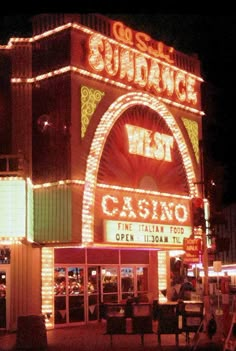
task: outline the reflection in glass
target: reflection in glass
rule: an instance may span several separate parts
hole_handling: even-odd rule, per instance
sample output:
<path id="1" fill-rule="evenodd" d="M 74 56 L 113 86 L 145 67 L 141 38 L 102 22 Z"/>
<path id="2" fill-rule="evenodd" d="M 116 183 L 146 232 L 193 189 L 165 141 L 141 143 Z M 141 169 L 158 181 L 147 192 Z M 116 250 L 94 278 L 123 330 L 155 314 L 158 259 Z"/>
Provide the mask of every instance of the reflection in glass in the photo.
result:
<path id="1" fill-rule="evenodd" d="M 137 267 L 136 273 L 137 275 L 137 290 L 140 303 L 141 302 L 148 302 L 148 268 L 146 267 Z"/>
<path id="2" fill-rule="evenodd" d="M 98 267 L 88 267 L 88 283 L 87 287 L 88 293 L 88 317 L 90 321 L 92 320 L 96 320 L 98 319 L 99 307 L 98 288 L 98 280 L 99 282 L 98 273 Z"/>
<path id="3" fill-rule="evenodd" d="M 11 252 L 10 248 L 3 247 L 1 248 L 0 249 L 0 264 L 10 264 L 11 258 Z"/>
<path id="4" fill-rule="evenodd" d="M 147 291 L 148 289 L 148 274 L 147 276 L 148 269 L 144 267 L 137 267 L 137 290 L 140 291 Z"/>
<path id="5" fill-rule="evenodd" d="M 96 294 L 90 294 L 88 298 L 88 306 L 89 320 L 97 320 L 98 316 L 99 308 L 98 299 L 98 295 Z"/>
<path id="6" fill-rule="evenodd" d="M 78 267 L 69 267 L 68 270 L 68 284 L 69 304 L 69 322 L 79 322 L 84 320 L 84 295 L 83 297 L 84 291 L 84 268 Z"/>
<path id="7" fill-rule="evenodd" d="M 66 293 L 66 272 L 65 268 L 57 267 L 56 267 L 54 271 L 54 291 L 55 295 L 65 295 Z"/>
<path id="8" fill-rule="evenodd" d="M 121 268 L 121 283 L 122 299 L 125 299 L 134 295 L 134 269 L 131 267 L 125 267 Z"/>
<path id="9" fill-rule="evenodd" d="M 72 295 L 77 295 L 83 293 L 84 293 L 84 270 L 83 268 L 75 267 L 69 267 L 68 270 L 68 284 L 69 294 Z"/>
<path id="10" fill-rule="evenodd" d="M 98 275 L 97 268 L 95 267 L 89 267 L 88 270 L 88 283 L 87 290 L 88 288 L 88 293 L 94 293 L 98 291 Z"/>
<path id="11" fill-rule="evenodd" d="M 69 296 L 69 322 L 79 322 L 84 320 L 84 297 L 82 296 Z"/>
<path id="12" fill-rule="evenodd" d="M 0 328 L 6 328 L 6 272 L 4 271 L 0 271 Z"/>
<path id="13" fill-rule="evenodd" d="M 84 269 L 80 267 L 55 267 L 54 272 L 54 282 L 55 304 L 55 324 L 60 324 L 85 321 L 84 320 Z"/>
<path id="14" fill-rule="evenodd" d="M 110 294 L 104 294 L 103 297 L 103 303 L 117 303 L 118 301 L 118 294 L 114 294 L 108 293 Z"/>
<path id="15" fill-rule="evenodd" d="M 103 292 L 106 293 L 117 292 L 117 268 L 115 267 L 108 267 L 106 268 L 102 268 L 102 276 L 103 288 Z"/>
<path id="16" fill-rule="evenodd" d="M 54 272 L 54 290 L 55 298 L 54 302 L 55 314 L 55 324 L 62 324 L 66 323 L 66 275 L 66 271 L 65 267 L 55 267 Z"/>
<path id="17" fill-rule="evenodd" d="M 101 271 L 102 286 L 103 302 L 118 302 L 118 284 L 117 286 L 118 271 L 117 267 L 103 267 Z"/>
<path id="18" fill-rule="evenodd" d="M 66 297 L 64 296 L 56 296 L 55 299 L 55 303 L 54 301 L 55 307 L 55 324 L 61 324 L 66 323 Z"/>

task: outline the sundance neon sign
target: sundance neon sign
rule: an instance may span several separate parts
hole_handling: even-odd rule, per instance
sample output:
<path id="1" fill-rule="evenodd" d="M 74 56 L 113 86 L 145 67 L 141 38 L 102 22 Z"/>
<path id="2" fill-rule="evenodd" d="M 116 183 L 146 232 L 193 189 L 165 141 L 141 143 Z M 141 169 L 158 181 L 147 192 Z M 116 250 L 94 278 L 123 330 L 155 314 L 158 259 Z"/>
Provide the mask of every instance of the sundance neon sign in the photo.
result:
<path id="1" fill-rule="evenodd" d="M 126 48 L 121 44 L 115 43 L 99 34 L 94 33 L 89 38 L 88 47 L 89 45 L 88 64 L 95 71 L 104 74 L 109 77 L 131 84 L 136 88 L 144 89 L 155 95 L 164 95 L 169 99 L 177 100 L 181 103 L 196 105 L 198 101 L 196 87 L 196 80 L 193 76 L 188 74 L 169 65 L 162 63 L 157 59 L 153 58 L 146 54 L 133 49 Z"/>
<path id="2" fill-rule="evenodd" d="M 129 147 L 129 151 L 131 154 L 135 154 L 150 158 L 171 162 L 172 160 L 171 150 L 173 147 L 174 138 L 172 136 L 149 130 L 136 126 L 126 124 L 125 126 L 127 131 Z"/>

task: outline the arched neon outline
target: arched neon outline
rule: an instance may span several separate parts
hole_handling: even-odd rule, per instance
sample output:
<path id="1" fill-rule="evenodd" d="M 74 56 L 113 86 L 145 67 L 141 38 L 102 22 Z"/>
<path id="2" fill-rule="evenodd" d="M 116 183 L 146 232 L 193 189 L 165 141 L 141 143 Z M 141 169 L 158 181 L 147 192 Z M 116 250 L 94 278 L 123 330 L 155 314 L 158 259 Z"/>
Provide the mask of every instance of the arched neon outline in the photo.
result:
<path id="1" fill-rule="evenodd" d="M 159 99 L 142 92 L 131 92 L 121 96 L 115 101 L 109 107 L 102 117 L 98 125 L 92 142 L 87 160 L 83 198 L 82 205 L 82 242 L 85 246 L 88 244 L 93 242 L 94 207 L 94 202 L 97 179 L 97 174 L 100 160 L 107 136 L 116 121 L 123 112 L 132 106 L 137 105 L 144 105 L 159 113 L 162 118 L 164 119 L 171 130 L 179 148 L 182 157 L 185 170 L 190 191 L 190 197 L 198 196 L 198 190 L 194 183 L 196 178 L 191 158 L 181 131 L 176 122 L 173 116 L 163 103 L 159 101 Z"/>

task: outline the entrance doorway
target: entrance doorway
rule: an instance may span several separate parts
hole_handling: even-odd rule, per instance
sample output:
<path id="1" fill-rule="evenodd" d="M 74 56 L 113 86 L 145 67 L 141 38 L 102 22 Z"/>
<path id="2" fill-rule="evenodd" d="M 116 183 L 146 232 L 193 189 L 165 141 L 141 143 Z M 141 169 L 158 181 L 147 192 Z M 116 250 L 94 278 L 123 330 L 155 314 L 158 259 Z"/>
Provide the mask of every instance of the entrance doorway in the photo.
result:
<path id="1" fill-rule="evenodd" d="M 55 325 L 78 323 L 80 323 L 99 319 L 100 293 L 99 295 L 100 277 L 100 268 L 97 266 L 88 266 L 86 271 L 85 266 L 77 265 L 69 266 L 71 265 L 65 266 L 56 266 L 54 269 L 54 298 L 55 320 Z"/>
<path id="2" fill-rule="evenodd" d="M 105 249 L 90 248 L 86 249 L 78 248 L 57 248 L 54 252 L 54 326 L 58 327 L 63 325 L 68 326 L 100 320 L 104 314 L 104 304 L 125 302 L 126 300 L 131 298 L 141 302 L 147 302 L 149 298 L 148 280 L 149 274 L 149 252 L 146 250 L 129 250 Z"/>
<path id="3" fill-rule="evenodd" d="M 77 266 L 56 266 L 54 269 L 54 292 L 55 296 L 54 300 L 55 318 L 55 324 L 63 324 L 83 322 L 85 319 L 84 296 L 84 279 L 85 281 L 84 272 L 85 270 L 83 266 Z"/>
<path id="4" fill-rule="evenodd" d="M 148 286 L 148 268 L 144 266 L 138 266 L 134 265 L 126 266 L 115 265 L 111 266 L 79 265 L 62 265 L 54 267 L 54 295 L 55 325 L 78 323 L 85 323 L 101 319 L 100 310 L 101 304 L 108 303 L 117 303 L 120 301 L 126 301 L 128 298 L 137 297 L 140 301 L 147 302 Z"/>

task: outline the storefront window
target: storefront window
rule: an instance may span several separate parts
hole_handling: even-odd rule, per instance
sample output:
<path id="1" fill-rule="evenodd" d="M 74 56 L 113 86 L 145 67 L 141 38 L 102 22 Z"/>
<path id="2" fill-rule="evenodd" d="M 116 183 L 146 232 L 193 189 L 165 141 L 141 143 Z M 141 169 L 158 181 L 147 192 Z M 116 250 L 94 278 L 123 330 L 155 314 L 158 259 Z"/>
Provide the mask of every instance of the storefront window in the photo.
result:
<path id="1" fill-rule="evenodd" d="M 78 322 L 84 321 L 84 268 L 78 267 L 56 267 L 54 272 L 54 281 L 55 303 L 55 324 L 60 324 Z"/>
<path id="2" fill-rule="evenodd" d="M 70 323 L 75 322 L 80 322 L 84 320 L 84 296 L 82 295 L 75 295 L 73 296 L 69 296 L 69 321 Z"/>
<path id="3" fill-rule="evenodd" d="M 83 268 L 75 267 L 69 267 L 68 270 L 68 280 L 69 294 L 72 295 L 77 295 L 83 293 L 84 293 L 84 272 Z"/>
<path id="4" fill-rule="evenodd" d="M 10 264 L 10 257 L 11 251 L 10 253 L 10 248 L 2 247 L 0 247 L 0 264 Z"/>
<path id="5" fill-rule="evenodd" d="M 66 324 L 97 320 L 101 314 L 103 304 L 126 302 L 127 300 L 131 301 L 148 302 L 148 267 L 136 265 L 110 265 L 98 266 L 92 265 L 82 266 L 67 265 L 63 266 L 55 266 L 54 288 L 55 294 L 55 324 Z"/>
<path id="6" fill-rule="evenodd" d="M 148 300 L 148 268 L 146 267 L 137 267 L 136 273 L 137 275 L 137 291 L 140 303 L 141 302 L 147 302 Z"/>
<path id="7" fill-rule="evenodd" d="M 117 283 L 118 279 L 118 273 L 117 267 L 104 267 L 101 269 L 102 291 L 102 298 L 104 303 L 113 302 L 118 302 L 118 287 Z"/>
<path id="8" fill-rule="evenodd" d="M 129 297 L 133 297 L 134 293 L 134 268 L 132 267 L 125 267 L 121 268 L 121 285 L 122 299 L 126 299 Z"/>
<path id="9" fill-rule="evenodd" d="M 6 328 L 6 272 L 4 271 L 0 271 L 0 328 Z"/>
<path id="10" fill-rule="evenodd" d="M 66 269 L 61 267 L 56 267 L 54 271 L 54 281 L 55 307 L 55 323 L 57 324 L 61 324 L 66 323 Z"/>
<path id="11" fill-rule="evenodd" d="M 79 322 L 84 320 L 84 295 L 83 297 L 84 291 L 84 268 L 78 267 L 68 267 L 68 292 L 70 296 L 69 297 L 69 322 Z"/>
<path id="12" fill-rule="evenodd" d="M 148 290 L 148 278 L 147 273 L 148 269 L 144 267 L 137 267 L 137 288 L 138 292 L 140 292 L 144 291 L 144 292 Z"/>
<path id="13" fill-rule="evenodd" d="M 55 268 L 54 279 L 54 291 L 55 295 L 65 295 L 66 293 L 66 272 L 65 268 Z"/>
<path id="14" fill-rule="evenodd" d="M 98 267 L 88 267 L 88 283 L 87 287 L 88 293 L 88 319 L 91 320 L 96 320 L 98 319 L 99 309 L 99 297 L 98 290 L 99 274 Z"/>
<path id="15" fill-rule="evenodd" d="M 98 274 L 97 267 L 89 267 L 88 270 L 88 287 L 87 285 L 88 292 L 89 294 L 93 293 L 97 293 L 98 291 Z"/>

